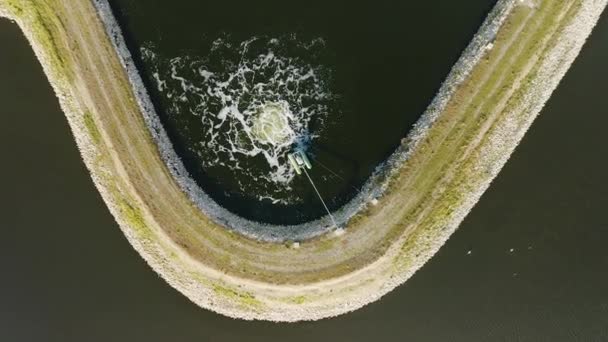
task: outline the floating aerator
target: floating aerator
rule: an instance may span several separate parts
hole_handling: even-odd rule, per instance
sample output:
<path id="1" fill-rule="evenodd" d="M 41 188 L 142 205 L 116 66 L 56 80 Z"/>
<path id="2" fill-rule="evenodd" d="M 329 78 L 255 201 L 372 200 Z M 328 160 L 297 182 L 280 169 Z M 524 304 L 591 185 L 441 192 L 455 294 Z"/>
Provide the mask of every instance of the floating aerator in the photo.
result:
<path id="1" fill-rule="evenodd" d="M 289 154 L 288 157 L 290 163 L 298 175 L 302 173 L 302 168 L 305 167 L 308 169 L 312 168 L 310 161 L 303 150 L 297 150 L 294 152 Z"/>

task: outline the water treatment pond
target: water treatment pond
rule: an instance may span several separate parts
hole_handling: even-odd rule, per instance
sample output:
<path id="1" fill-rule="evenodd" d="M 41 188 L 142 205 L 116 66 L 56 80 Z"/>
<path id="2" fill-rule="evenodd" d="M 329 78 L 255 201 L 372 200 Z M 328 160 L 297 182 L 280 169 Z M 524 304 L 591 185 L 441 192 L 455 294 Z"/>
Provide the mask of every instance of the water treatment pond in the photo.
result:
<path id="1" fill-rule="evenodd" d="M 448 243 L 412 279 L 377 302 L 351 314 L 317 322 L 303 322 L 289 325 L 234 320 L 199 308 L 161 279 L 128 243 L 92 183 L 57 100 L 29 44 L 14 24 L 0 19 L 0 99 L 3 122 L 0 126 L 0 153 L 5 160 L 0 172 L 0 211 L 3 246 L 0 250 L 0 268 L 5 272 L 0 293 L 0 341 L 97 342 L 117 341 L 250 342 L 284 341 L 301 342 L 332 340 L 359 342 L 425 341 L 429 342 L 512 341 L 608 341 L 608 268 L 606 200 L 608 194 L 606 146 L 608 67 L 608 16 L 606 12 L 585 48 L 502 171 Z M 467 11 L 451 7 L 452 0 L 443 0 L 435 4 L 442 16 L 454 15 L 466 23 Z M 447 30 L 437 23 L 429 24 L 419 39 L 435 36 L 434 30 Z M 410 13 L 407 20 L 416 20 L 417 13 Z"/>
<path id="2" fill-rule="evenodd" d="M 397 147 L 430 102 L 451 68 L 496 0 L 432 3 L 379 0 L 364 2 L 314 0 L 288 6 L 282 1 L 160 1 L 112 0 L 112 4 L 158 112 L 177 153 L 196 182 L 219 204 L 248 219 L 277 224 L 297 224 L 324 215 L 323 207 L 305 176 L 295 174 L 287 161 L 287 154 L 295 148 L 303 148 L 312 161 L 311 177 L 332 211 L 350 200 L 375 170 Z"/>

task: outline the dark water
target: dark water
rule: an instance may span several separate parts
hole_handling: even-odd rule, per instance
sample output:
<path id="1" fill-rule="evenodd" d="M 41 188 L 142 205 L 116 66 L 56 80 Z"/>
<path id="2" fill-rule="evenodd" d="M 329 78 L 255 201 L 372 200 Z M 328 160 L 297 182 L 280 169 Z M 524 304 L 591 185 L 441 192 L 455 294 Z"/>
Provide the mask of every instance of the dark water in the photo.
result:
<path id="1" fill-rule="evenodd" d="M 235 140 L 242 141 L 242 125 L 238 121 L 232 130 L 230 143 L 222 138 L 228 124 L 215 117 L 223 109 L 234 103 L 243 114 L 249 105 L 255 114 L 256 101 L 286 101 L 296 116 L 308 107 L 309 129 L 297 130 L 298 136 L 317 135 L 305 146 L 314 163 L 310 174 L 333 211 L 353 197 L 372 173 L 395 149 L 430 102 L 442 81 L 496 0 L 480 0 L 461 2 L 445 1 L 439 6 L 434 2 L 416 2 L 384 0 L 365 2 L 312 0 L 301 4 L 286 4 L 281 1 L 161 1 L 111 0 L 112 5 L 128 37 L 128 41 L 151 90 L 160 116 L 178 153 L 195 180 L 218 202 L 230 210 L 250 219 L 279 224 L 301 223 L 325 214 L 317 196 L 305 176 L 296 177 L 288 182 L 276 181 L 276 167 L 271 167 L 261 153 L 251 156 L 235 153 L 217 152 L 221 148 L 234 149 Z M 232 95 L 229 101 L 209 94 L 209 89 L 217 90 L 218 79 L 209 79 L 209 72 L 214 72 L 222 82 L 237 69 L 253 69 L 222 90 L 221 95 Z M 314 69 L 315 78 L 296 84 L 297 90 L 291 93 L 279 83 L 305 74 Z M 264 66 L 254 61 L 255 56 L 266 56 L 269 50 L 273 53 L 275 64 Z M 277 151 L 277 165 L 287 166 L 287 148 Z M 266 85 L 267 93 L 257 95 L 252 89 L 258 81 Z M 277 71 L 280 60 L 294 69 L 282 73 Z M 255 37 L 260 38 L 246 48 L 238 45 Z M 155 75 L 164 83 L 159 89 Z M 274 45 L 268 42 L 272 37 L 278 41 Z M 214 145 L 206 145 L 214 137 Z M 218 139 L 210 131 L 220 134 Z"/>
<path id="2" fill-rule="evenodd" d="M 605 205 L 608 195 L 606 147 L 608 67 L 608 16 L 604 16 L 583 52 L 501 174 L 448 243 L 412 279 L 380 301 L 345 316 L 314 323 L 280 324 L 236 321 L 199 309 L 161 280 L 130 247 L 97 194 L 82 163 L 65 120 L 31 50 L 14 25 L 0 20 L 0 100 L 1 105 L 0 152 L 4 159 L 0 171 L 0 227 L 2 235 L 0 253 L 0 341 L 18 342 L 43 341 L 62 342 L 103 341 L 452 341 L 608 341 L 608 222 Z"/>

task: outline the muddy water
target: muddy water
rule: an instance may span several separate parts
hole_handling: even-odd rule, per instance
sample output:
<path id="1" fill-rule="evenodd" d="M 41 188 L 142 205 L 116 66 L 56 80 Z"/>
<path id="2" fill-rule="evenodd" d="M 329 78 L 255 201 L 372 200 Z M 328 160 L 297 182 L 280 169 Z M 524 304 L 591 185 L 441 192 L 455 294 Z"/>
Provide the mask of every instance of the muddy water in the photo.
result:
<path id="1" fill-rule="evenodd" d="M 501 174 L 448 243 L 411 280 L 381 300 L 354 313 L 321 322 L 285 325 L 235 321 L 197 308 L 158 277 L 130 247 L 97 194 L 80 159 L 65 120 L 31 50 L 15 26 L 0 20 L 0 154 L 4 157 L 0 171 L 0 270 L 0 341 L 104 342 L 111 341 L 371 341 L 608 341 L 608 223 L 605 206 L 608 195 L 606 147 L 608 68 L 608 16 L 604 16 L 583 52 Z"/>

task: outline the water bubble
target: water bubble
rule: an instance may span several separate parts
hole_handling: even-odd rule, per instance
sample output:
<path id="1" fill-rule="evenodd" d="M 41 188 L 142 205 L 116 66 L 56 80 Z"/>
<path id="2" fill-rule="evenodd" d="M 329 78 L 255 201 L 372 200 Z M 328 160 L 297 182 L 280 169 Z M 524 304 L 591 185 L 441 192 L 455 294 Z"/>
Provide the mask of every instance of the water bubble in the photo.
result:
<path id="1" fill-rule="evenodd" d="M 142 47 L 142 57 L 151 66 L 158 91 L 167 103 L 168 113 L 182 141 L 195 141 L 186 148 L 199 158 L 200 167 L 206 172 L 211 168 L 217 168 L 216 174 L 228 175 L 238 180 L 241 191 L 274 201 L 288 202 L 300 200 L 296 194 L 287 193 L 296 174 L 286 164 L 286 155 L 295 148 L 306 150 L 312 141 L 320 135 L 329 112 L 336 113 L 338 96 L 332 92 L 331 81 L 332 73 L 319 56 L 324 47 L 324 40 L 316 38 L 311 41 L 299 41 L 296 35 L 277 37 L 256 36 L 240 42 L 227 35 L 211 41 L 207 56 L 193 56 L 187 55 L 161 58 L 151 45 Z M 198 118 L 195 122 L 188 118 Z"/>

